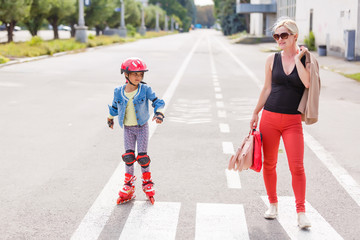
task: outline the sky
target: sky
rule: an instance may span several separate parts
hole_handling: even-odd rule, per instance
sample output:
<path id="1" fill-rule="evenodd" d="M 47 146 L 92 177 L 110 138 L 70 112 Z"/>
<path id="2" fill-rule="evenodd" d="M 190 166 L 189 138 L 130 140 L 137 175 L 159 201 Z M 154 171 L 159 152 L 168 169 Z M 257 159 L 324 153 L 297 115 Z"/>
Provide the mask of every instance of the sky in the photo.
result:
<path id="1" fill-rule="evenodd" d="M 209 5 L 213 5 L 213 0 L 193 0 L 195 1 L 195 5 L 201 5 L 199 6 Z"/>

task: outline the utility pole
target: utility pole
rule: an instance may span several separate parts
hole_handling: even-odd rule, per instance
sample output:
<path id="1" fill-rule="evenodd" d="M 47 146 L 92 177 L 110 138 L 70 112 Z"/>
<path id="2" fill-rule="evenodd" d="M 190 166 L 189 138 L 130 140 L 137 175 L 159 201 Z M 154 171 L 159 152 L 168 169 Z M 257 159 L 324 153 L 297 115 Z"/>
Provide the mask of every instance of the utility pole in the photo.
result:
<path id="1" fill-rule="evenodd" d="M 86 25 L 85 27 L 84 13 L 84 2 L 83 0 L 79 0 L 79 13 L 78 26 L 75 26 L 76 31 L 75 36 L 76 41 L 83 43 L 86 43 L 87 41 L 87 31 L 88 27 Z"/>
<path id="2" fill-rule="evenodd" d="M 125 13 L 124 0 L 120 0 L 121 6 L 121 18 L 119 32 L 120 37 L 126 37 L 127 33 L 127 30 L 125 24 Z"/>
<path id="3" fill-rule="evenodd" d="M 143 37 L 146 33 L 145 18 L 144 7 L 144 2 L 142 2 L 142 6 L 141 19 L 141 26 L 139 30 L 140 33 Z"/>
<path id="4" fill-rule="evenodd" d="M 156 10 L 156 24 L 155 31 L 158 32 L 160 31 L 159 22 L 159 12 L 157 8 Z M 159 3 L 155 4 L 159 7 L 160 4 Z"/>

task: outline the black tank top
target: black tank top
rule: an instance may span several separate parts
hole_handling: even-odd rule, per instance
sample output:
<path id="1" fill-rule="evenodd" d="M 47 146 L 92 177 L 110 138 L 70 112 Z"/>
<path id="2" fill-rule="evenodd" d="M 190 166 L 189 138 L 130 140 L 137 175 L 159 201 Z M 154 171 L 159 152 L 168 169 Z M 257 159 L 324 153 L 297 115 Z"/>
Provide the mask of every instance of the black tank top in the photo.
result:
<path id="1" fill-rule="evenodd" d="M 290 74 L 288 75 L 284 72 L 282 63 L 281 52 L 275 54 L 272 71 L 272 85 L 271 92 L 264 106 L 265 110 L 278 113 L 291 114 L 301 114 L 297 109 L 303 94 L 305 87 L 299 77 L 296 66 L 294 68 Z M 303 56 L 301 61 L 305 67 L 305 56 Z"/>

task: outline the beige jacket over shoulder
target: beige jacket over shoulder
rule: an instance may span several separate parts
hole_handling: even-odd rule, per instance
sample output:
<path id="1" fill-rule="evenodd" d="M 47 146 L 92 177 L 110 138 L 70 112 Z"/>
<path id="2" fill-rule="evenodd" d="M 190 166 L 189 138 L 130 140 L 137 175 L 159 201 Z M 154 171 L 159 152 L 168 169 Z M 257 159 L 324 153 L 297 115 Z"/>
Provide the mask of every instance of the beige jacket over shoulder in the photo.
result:
<path id="1" fill-rule="evenodd" d="M 298 111 L 302 113 L 302 120 L 308 125 L 316 123 L 318 121 L 319 99 L 321 85 L 319 73 L 319 66 L 317 61 L 314 55 L 307 51 L 306 56 L 306 63 L 310 63 L 310 83 L 309 88 L 305 88 L 303 95 L 298 107 Z"/>

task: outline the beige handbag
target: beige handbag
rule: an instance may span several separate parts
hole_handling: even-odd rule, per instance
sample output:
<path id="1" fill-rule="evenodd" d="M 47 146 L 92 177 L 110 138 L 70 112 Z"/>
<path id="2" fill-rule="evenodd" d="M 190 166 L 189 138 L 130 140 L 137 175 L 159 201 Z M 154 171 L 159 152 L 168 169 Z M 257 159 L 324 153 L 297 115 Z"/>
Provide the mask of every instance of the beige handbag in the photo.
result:
<path id="1" fill-rule="evenodd" d="M 229 162 L 228 170 L 235 170 L 240 171 L 248 169 L 252 166 L 253 161 L 253 157 L 254 137 L 251 132 L 245 138 L 240 146 L 237 150 L 235 155 L 236 156 L 232 155 Z"/>

